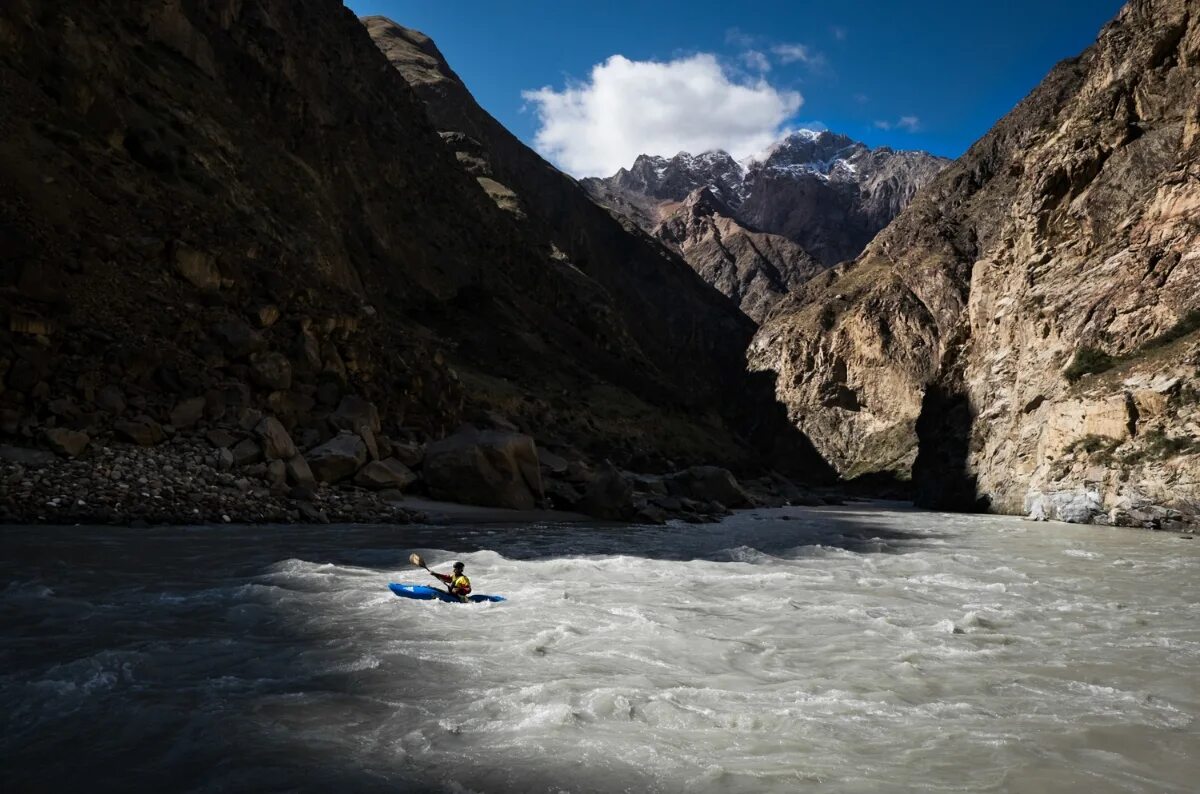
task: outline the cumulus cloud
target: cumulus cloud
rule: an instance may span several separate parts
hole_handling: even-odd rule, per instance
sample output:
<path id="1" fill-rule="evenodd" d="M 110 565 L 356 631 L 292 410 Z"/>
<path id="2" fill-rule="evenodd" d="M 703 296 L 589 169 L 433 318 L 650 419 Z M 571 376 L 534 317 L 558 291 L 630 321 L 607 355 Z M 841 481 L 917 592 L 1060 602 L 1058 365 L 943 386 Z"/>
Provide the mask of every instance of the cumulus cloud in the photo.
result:
<path id="1" fill-rule="evenodd" d="M 666 62 L 632 61 L 618 54 L 593 67 L 587 82 L 569 84 L 559 91 L 549 86 L 522 93 L 535 109 L 539 123 L 534 142 L 537 150 L 574 176 L 606 176 L 631 163 L 641 153 L 671 156 L 681 150 L 695 153 L 722 148 L 738 158 L 759 152 L 787 132 L 785 125 L 804 101 L 798 92 L 776 89 L 761 77 L 742 81 L 723 67 L 715 56 L 703 53 Z"/>
<path id="2" fill-rule="evenodd" d="M 920 128 L 920 121 L 918 117 L 913 115 L 905 115 L 894 121 L 886 120 L 878 120 L 874 122 L 874 126 L 880 129 L 887 130 L 904 130 L 910 132 L 917 132 Z"/>

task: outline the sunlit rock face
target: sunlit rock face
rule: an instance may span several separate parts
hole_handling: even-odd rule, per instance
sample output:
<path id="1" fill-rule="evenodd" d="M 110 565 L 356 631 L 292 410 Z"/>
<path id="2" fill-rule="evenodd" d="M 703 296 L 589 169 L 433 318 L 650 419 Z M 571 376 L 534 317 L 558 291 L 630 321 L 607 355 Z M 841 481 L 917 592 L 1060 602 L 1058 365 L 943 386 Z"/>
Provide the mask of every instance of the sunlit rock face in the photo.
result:
<path id="1" fill-rule="evenodd" d="M 813 275 L 860 252 L 948 162 L 923 152 L 872 149 L 845 136 L 825 131 L 799 130 L 759 154 L 739 162 L 722 150 L 695 155 L 683 151 L 671 157 L 640 155 L 631 167 L 606 178 L 587 178 L 580 182 L 596 201 L 655 236 L 682 255 L 705 280 L 736 301 L 751 318 L 760 323 L 773 307 Z"/>
<path id="2" fill-rule="evenodd" d="M 795 422 L 842 472 L 913 472 L 923 501 L 942 506 L 988 506 L 996 510 L 1085 520 L 1157 525 L 1198 511 L 1200 469 L 1195 442 L 1200 418 L 1196 396 L 1200 343 L 1195 315 L 1200 285 L 1200 164 L 1200 24 L 1193 4 L 1182 0 L 1144 0 L 1128 4 L 1083 55 L 1058 65 L 1036 89 L 959 160 L 942 172 L 856 260 L 817 278 L 760 330 L 750 353 L 752 366 L 778 373 L 779 392 Z"/>

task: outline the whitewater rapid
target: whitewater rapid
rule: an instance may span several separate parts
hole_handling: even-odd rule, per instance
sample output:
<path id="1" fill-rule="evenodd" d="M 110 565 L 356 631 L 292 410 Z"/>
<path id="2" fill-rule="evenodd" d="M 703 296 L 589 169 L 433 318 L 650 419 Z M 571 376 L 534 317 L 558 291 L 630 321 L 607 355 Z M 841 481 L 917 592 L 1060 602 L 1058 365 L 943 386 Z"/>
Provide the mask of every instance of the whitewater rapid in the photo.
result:
<path id="1" fill-rule="evenodd" d="M 714 526 L 445 528 L 313 527 L 225 528 L 1 528 L 0 754 L 9 790 L 284 790 L 518 792 L 1194 791 L 1200 776 L 1200 541 L 1166 533 L 1029 523 L 1016 519 L 854 507 L 747 511 Z M 430 582 L 405 562 L 411 550 L 444 567 L 462 559 L 477 591 L 504 594 L 504 604 L 459 605 L 401 600 L 386 590 L 387 582 Z"/>

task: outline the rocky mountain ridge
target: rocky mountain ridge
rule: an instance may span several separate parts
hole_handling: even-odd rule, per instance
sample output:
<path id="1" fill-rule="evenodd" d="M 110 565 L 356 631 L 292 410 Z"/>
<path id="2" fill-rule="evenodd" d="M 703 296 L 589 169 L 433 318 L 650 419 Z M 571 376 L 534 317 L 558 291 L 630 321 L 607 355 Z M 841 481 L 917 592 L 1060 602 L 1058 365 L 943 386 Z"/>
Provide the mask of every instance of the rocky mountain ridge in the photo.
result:
<path id="1" fill-rule="evenodd" d="M 774 373 L 793 420 L 844 476 L 884 471 L 913 478 L 923 503 L 943 507 L 988 509 L 1048 518 L 1153 526 L 1194 518 L 1200 511 L 1200 457 L 1197 453 L 1200 265 L 1200 12 L 1188 0 L 1131 0 L 1086 52 L 1057 66 L 1035 90 L 962 157 L 938 176 L 857 259 L 809 282 L 762 326 L 749 352 L 752 366 Z"/>
<path id="2" fill-rule="evenodd" d="M 663 231 L 665 227 L 687 222 L 673 217 L 688 196 L 705 187 L 724 207 L 725 217 L 742 227 L 741 235 L 767 234 L 790 241 L 778 257 L 759 257 L 762 262 L 782 279 L 764 273 L 760 281 L 774 286 L 756 293 L 754 301 L 741 307 L 753 318 L 760 321 L 773 304 L 789 293 L 782 283 L 798 283 L 813 273 L 808 263 L 815 260 L 824 268 L 853 257 L 880 231 L 947 162 L 924 152 L 896 151 L 886 147 L 872 149 L 843 135 L 826 131 L 797 130 L 758 155 L 737 163 L 727 152 L 717 151 L 694 155 L 682 151 L 671 158 L 640 155 L 632 166 L 606 178 L 586 178 L 580 182 L 596 201 L 670 245 L 677 232 Z M 714 239 L 705 245 L 692 244 L 684 256 L 700 274 L 711 274 L 721 270 L 710 253 L 720 243 Z M 711 282 L 727 295 L 741 301 L 740 293 Z"/>

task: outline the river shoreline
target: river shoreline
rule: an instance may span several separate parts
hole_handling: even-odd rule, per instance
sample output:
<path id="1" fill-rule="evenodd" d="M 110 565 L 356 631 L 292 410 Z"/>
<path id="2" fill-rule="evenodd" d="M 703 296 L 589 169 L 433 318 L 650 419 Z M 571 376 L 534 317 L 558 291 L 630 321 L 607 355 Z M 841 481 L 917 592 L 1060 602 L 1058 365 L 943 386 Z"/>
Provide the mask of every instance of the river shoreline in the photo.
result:
<path id="1" fill-rule="evenodd" d="M 312 482 L 303 486 L 272 480 L 268 466 L 222 466 L 222 456 L 201 436 L 180 434 L 156 446 L 118 445 L 94 446 L 79 457 L 62 457 L 45 450 L 7 446 L 0 449 L 0 525 L 111 525 L 118 526 L 181 525 L 338 524 L 343 523 L 460 525 L 464 524 L 613 522 L 609 518 L 558 508 L 549 500 L 532 509 L 512 509 L 432 499 L 418 490 L 372 489 L 345 482 L 335 484 Z M 660 523 L 673 518 L 695 523 L 715 521 L 731 513 L 722 503 L 670 498 L 664 492 L 641 494 L 642 511 L 619 523 Z M 787 481 L 762 479 L 744 495 L 752 505 L 764 506 L 839 504 L 851 496 L 834 489 L 803 489 Z M 661 479 L 625 472 L 638 500 L 638 487 L 661 487 Z M 663 503 L 675 509 L 660 509 Z"/>

